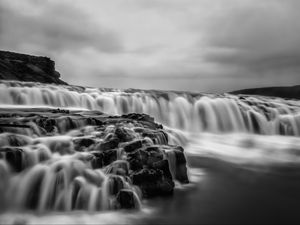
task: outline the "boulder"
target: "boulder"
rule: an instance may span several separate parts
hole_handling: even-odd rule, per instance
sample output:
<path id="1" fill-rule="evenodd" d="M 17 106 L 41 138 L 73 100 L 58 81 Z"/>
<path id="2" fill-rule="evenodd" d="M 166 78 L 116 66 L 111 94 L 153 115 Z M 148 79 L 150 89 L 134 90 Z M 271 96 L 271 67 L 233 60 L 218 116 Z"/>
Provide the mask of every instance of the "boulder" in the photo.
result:
<path id="1" fill-rule="evenodd" d="M 113 149 L 118 147 L 119 143 L 119 139 L 115 137 L 114 137 L 110 139 L 102 142 L 97 145 L 96 149 L 100 151 L 105 151 Z"/>
<path id="2" fill-rule="evenodd" d="M 112 150 L 107 150 L 103 152 L 103 165 L 106 166 L 113 162 L 117 160 L 117 149 L 110 149 Z"/>
<path id="3" fill-rule="evenodd" d="M 2 158 L 6 160 L 11 167 L 12 168 L 17 172 L 20 172 L 23 168 L 23 163 L 24 153 L 22 149 L 18 148 L 7 147 L 5 148 L 1 148 L 0 151 L 0 159 Z"/>
<path id="4" fill-rule="evenodd" d="M 93 157 L 91 161 L 91 165 L 93 169 L 95 169 L 102 168 L 104 165 L 104 153 L 96 151 L 90 153 L 94 156 Z"/>
<path id="5" fill-rule="evenodd" d="M 115 131 L 115 134 L 120 141 L 123 142 L 127 142 L 131 141 L 135 138 L 134 133 L 134 132 L 121 126 L 118 126 Z"/>
<path id="6" fill-rule="evenodd" d="M 124 182 L 121 176 L 115 175 L 110 175 L 108 178 L 107 187 L 108 193 L 106 194 L 112 195 L 116 195 L 118 194 L 120 190 L 124 188 Z"/>
<path id="7" fill-rule="evenodd" d="M 142 191 L 143 197 L 147 198 L 156 196 L 161 195 L 161 196 L 165 195 L 169 195 L 173 193 L 174 183 L 172 180 L 165 177 L 163 171 L 158 169 L 147 169 L 145 168 L 141 170 L 133 173 L 131 176 L 133 184 L 138 186 L 140 187 Z"/>
<path id="8" fill-rule="evenodd" d="M 182 183 L 189 183 L 189 181 L 187 173 L 187 169 L 186 160 L 183 150 L 180 146 L 164 146 L 167 156 L 170 166 L 172 174 L 173 174 L 174 178 L 175 179 Z"/>
<path id="9" fill-rule="evenodd" d="M 123 189 L 119 191 L 116 198 L 119 205 L 118 208 L 125 209 L 132 209 L 140 207 L 137 204 L 137 200 L 133 191 L 131 190 L 125 189 Z"/>
<path id="10" fill-rule="evenodd" d="M 142 147 L 142 140 L 137 140 L 133 141 L 126 143 L 123 147 L 125 152 L 132 152 Z"/>
<path id="11" fill-rule="evenodd" d="M 95 144 L 96 141 L 91 138 L 75 138 L 77 139 L 73 139 L 74 147 L 76 151 L 82 151 L 94 144 Z"/>
<path id="12" fill-rule="evenodd" d="M 123 160 L 118 160 L 113 162 L 106 168 L 105 172 L 109 174 L 112 174 L 124 176 L 128 176 L 129 174 L 129 163 L 127 161 Z"/>

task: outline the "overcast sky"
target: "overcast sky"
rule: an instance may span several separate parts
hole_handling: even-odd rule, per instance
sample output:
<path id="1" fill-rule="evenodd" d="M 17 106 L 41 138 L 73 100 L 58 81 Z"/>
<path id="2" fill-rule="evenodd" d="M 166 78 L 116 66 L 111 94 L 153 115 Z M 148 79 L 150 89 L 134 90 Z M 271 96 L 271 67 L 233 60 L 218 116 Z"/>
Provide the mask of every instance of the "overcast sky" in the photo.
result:
<path id="1" fill-rule="evenodd" d="M 71 84 L 102 87 L 187 90 L 209 92 L 220 92 L 244 88 L 266 86 L 293 85 L 300 83 L 300 1 L 296 0 L 0 0 L 0 49 L 32 54 L 48 56 L 55 60 L 57 70 L 61 73 L 62 79 Z"/>

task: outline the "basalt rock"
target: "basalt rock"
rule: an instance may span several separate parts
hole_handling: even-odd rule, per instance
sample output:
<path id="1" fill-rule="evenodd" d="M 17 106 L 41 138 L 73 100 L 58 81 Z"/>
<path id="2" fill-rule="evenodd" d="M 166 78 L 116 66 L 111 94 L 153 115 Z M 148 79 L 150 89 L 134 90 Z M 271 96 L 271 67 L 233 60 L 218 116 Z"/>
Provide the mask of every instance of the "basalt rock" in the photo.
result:
<path id="1" fill-rule="evenodd" d="M 33 56 L 11 52 L 5 51 L 0 51 L 0 79 L 7 80 L 29 81 L 45 83 L 65 84 L 66 85 L 67 83 L 59 79 L 60 75 L 59 72 L 55 71 L 55 63 L 50 59 L 46 57 Z"/>
<path id="2" fill-rule="evenodd" d="M 156 169 L 146 169 L 146 168 L 139 171 L 133 173 L 131 176 L 133 184 L 138 185 L 141 189 L 144 197 L 147 198 L 156 196 L 161 195 L 169 195 L 173 194 L 174 183 L 171 179 L 166 176 L 162 170 Z"/>
<path id="3" fill-rule="evenodd" d="M 12 167 L 14 171 L 19 172 L 23 169 L 23 166 L 22 161 L 24 157 L 24 153 L 22 149 L 18 148 L 7 147 L 5 148 L 0 148 L 0 159 L 2 159 L 6 160 L 11 167 Z"/>
<path id="4" fill-rule="evenodd" d="M 124 147 L 125 152 L 132 152 L 142 147 L 142 141 L 140 140 L 136 140 L 131 142 L 126 143 L 126 145 Z"/>
<path id="5" fill-rule="evenodd" d="M 133 209 L 138 207 L 135 199 L 134 192 L 130 190 L 126 189 L 121 189 L 123 190 L 120 190 L 117 196 L 117 200 L 119 204 L 119 208 L 124 209 Z"/>
<path id="6" fill-rule="evenodd" d="M 9 118 L 15 119 L 20 127 L 12 127 L 16 129 L 24 129 L 23 125 L 30 126 L 35 132 L 31 136 L 5 132 L 0 135 L 0 157 L 5 160 L 15 173 L 22 171 L 30 171 L 31 167 L 43 161 L 43 166 L 36 168 L 40 177 L 33 185 L 29 191 L 39 190 L 42 181 L 47 173 L 45 169 L 55 159 L 62 158 L 62 162 L 55 166 L 55 174 L 59 173 L 55 179 L 66 179 L 65 174 L 68 170 L 70 181 L 73 185 L 72 209 L 86 209 L 89 205 L 85 197 L 90 195 L 90 185 L 96 185 L 93 194 L 101 198 L 97 190 L 100 187 L 104 189 L 116 204 L 116 208 L 130 209 L 138 207 L 137 194 L 133 192 L 139 188 L 144 199 L 156 196 L 172 195 L 174 188 L 174 181 L 177 180 L 182 183 L 188 183 L 186 161 L 183 148 L 168 144 L 168 135 L 159 124 L 155 123 L 153 118 L 144 114 L 131 114 L 120 116 L 109 116 L 94 112 L 83 112 L 64 110 L 31 109 L 29 112 L 19 111 L 0 113 L 0 123 L 9 124 Z M 39 199 L 37 194 L 30 194 L 29 198 L 28 207 L 33 208 L 37 207 Z M 56 205 L 60 209 L 64 209 L 64 205 Z M 26 170 L 22 167 L 27 161 L 31 163 L 26 164 Z M 96 208 L 104 207 L 97 203 Z M 44 151 L 40 154 L 36 154 L 37 151 Z M 86 166 L 88 170 L 81 170 Z"/>

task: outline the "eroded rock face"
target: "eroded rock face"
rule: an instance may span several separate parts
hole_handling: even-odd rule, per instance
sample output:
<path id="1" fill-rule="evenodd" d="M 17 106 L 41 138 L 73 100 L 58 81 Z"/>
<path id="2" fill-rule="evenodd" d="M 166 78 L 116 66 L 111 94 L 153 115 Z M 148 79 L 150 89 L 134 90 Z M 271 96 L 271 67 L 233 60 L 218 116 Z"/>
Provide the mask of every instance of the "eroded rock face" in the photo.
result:
<path id="1" fill-rule="evenodd" d="M 40 57 L 22 54 L 12 52 L 4 51 L 0 51 L 0 79 L 7 80 L 29 81 L 45 83 L 66 84 L 67 83 L 59 79 L 60 75 L 59 72 L 55 71 L 55 62 L 46 57 Z"/>
<path id="2" fill-rule="evenodd" d="M 15 111 L 10 115 L 8 111 L 0 115 L 0 124 L 5 124 L 1 128 L 3 132 L 0 136 L 0 160 L 4 160 L 14 173 L 23 172 L 25 177 L 27 173 L 35 173 L 38 178 L 34 179 L 35 183 L 25 190 L 33 189 L 43 193 L 40 186 L 45 183 L 45 179 L 53 179 L 53 184 L 48 180 L 49 184 L 53 185 L 54 192 L 48 195 L 60 196 L 58 192 L 63 191 L 67 193 L 66 187 L 71 189 L 73 204 L 66 203 L 59 199 L 52 202 L 45 203 L 47 207 L 55 207 L 61 209 L 72 207 L 71 209 L 84 209 L 91 207 L 98 209 L 119 209 L 138 208 L 140 197 L 148 198 L 173 194 L 175 180 L 182 183 L 188 183 L 186 162 L 183 147 L 168 144 L 168 136 L 161 125 L 154 122 L 153 118 L 143 114 L 131 114 L 120 116 L 108 116 L 98 113 L 58 110 L 51 110 L 40 109 L 32 112 Z M 23 203 L 31 208 L 41 207 L 38 194 L 30 196 L 28 202 Z M 92 192 L 102 203 L 86 202 L 94 198 L 89 197 Z M 14 126 L 14 117 L 17 124 L 12 132 L 11 127 Z M 35 165 L 39 165 L 35 170 L 31 170 Z M 48 174 L 54 173 L 49 178 Z M 105 193 L 99 194 L 99 190 Z"/>

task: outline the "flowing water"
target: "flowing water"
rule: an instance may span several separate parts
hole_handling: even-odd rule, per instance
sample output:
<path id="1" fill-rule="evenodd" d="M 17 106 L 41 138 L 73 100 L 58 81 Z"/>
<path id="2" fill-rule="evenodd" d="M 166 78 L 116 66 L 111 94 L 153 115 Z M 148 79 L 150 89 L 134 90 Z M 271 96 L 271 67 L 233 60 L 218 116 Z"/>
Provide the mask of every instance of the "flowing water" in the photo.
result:
<path id="1" fill-rule="evenodd" d="M 21 146 L 27 157 L 22 163 L 20 170 L 26 168 L 22 173 L 13 173 L 5 160 L 0 159 L 0 173 L 2 180 L 0 187 L 1 210 L 5 211 L 0 218 L 0 222 L 7 223 L 19 222 L 24 223 L 75 223 L 115 223 L 152 222 L 147 218 L 156 218 L 154 222 L 161 223 L 159 212 L 163 212 L 161 205 L 169 209 L 168 218 L 176 218 L 175 214 L 181 215 L 173 206 L 180 207 L 180 200 L 188 207 L 194 208 L 198 204 L 209 210 L 210 199 L 189 197 L 199 195 L 199 188 L 193 193 L 192 189 L 213 180 L 209 190 L 200 190 L 208 192 L 214 190 L 217 195 L 221 191 L 213 186 L 223 182 L 225 188 L 231 185 L 224 177 L 206 170 L 217 167 L 222 171 L 243 171 L 250 180 L 258 174 L 263 177 L 267 174 L 279 175 L 284 178 L 293 176 L 293 180 L 298 176 L 300 169 L 300 102 L 296 100 L 255 96 L 220 94 L 202 94 L 158 91 L 128 90 L 89 88 L 6 81 L 1 81 L 0 86 L 0 105 L 1 109 L 55 108 L 85 111 L 98 111 L 111 115 L 119 115 L 131 113 L 145 113 L 154 117 L 157 122 L 162 123 L 168 134 L 170 143 L 184 146 L 188 158 L 190 178 L 195 181 L 186 186 L 177 185 L 175 195 L 172 199 L 141 201 L 139 190 L 124 179 L 109 175 L 100 169 L 91 169 L 91 165 L 81 159 L 88 156 L 83 153 L 76 153 L 70 140 L 83 126 L 86 137 L 95 133 L 90 122 L 79 120 L 69 121 L 61 120 L 54 137 L 45 137 L 36 124 L 28 124 L 32 127 L 31 132 L 21 132 L 13 137 L 7 132 L 0 134 L 0 147 L 10 146 L 13 142 L 17 146 Z M 118 190 L 124 187 L 131 189 L 135 199 L 136 211 L 118 211 L 113 197 L 116 185 Z M 208 219 L 208 214 L 200 216 L 197 212 L 188 216 L 192 218 L 199 217 L 197 221 L 188 220 L 192 223 L 219 222 Z M 239 183 L 240 177 L 229 177 L 246 193 L 250 193 L 250 189 L 259 187 Z M 273 190 L 261 195 L 270 195 L 272 199 L 279 193 Z M 220 205 L 212 203 L 214 208 L 209 212 L 213 215 L 214 209 Z M 221 200 L 228 201 L 226 194 L 220 196 Z M 3 152 L 2 157 L 7 158 L 8 153 Z M 34 209 L 37 215 L 27 209 Z M 273 179 L 268 185 L 274 185 Z M 296 187 L 299 183 L 288 186 Z M 208 205 L 202 206 L 206 200 Z M 216 181 L 210 177 L 217 177 Z M 239 193 L 239 189 L 232 192 Z M 37 190 L 40 194 L 36 195 Z"/>

